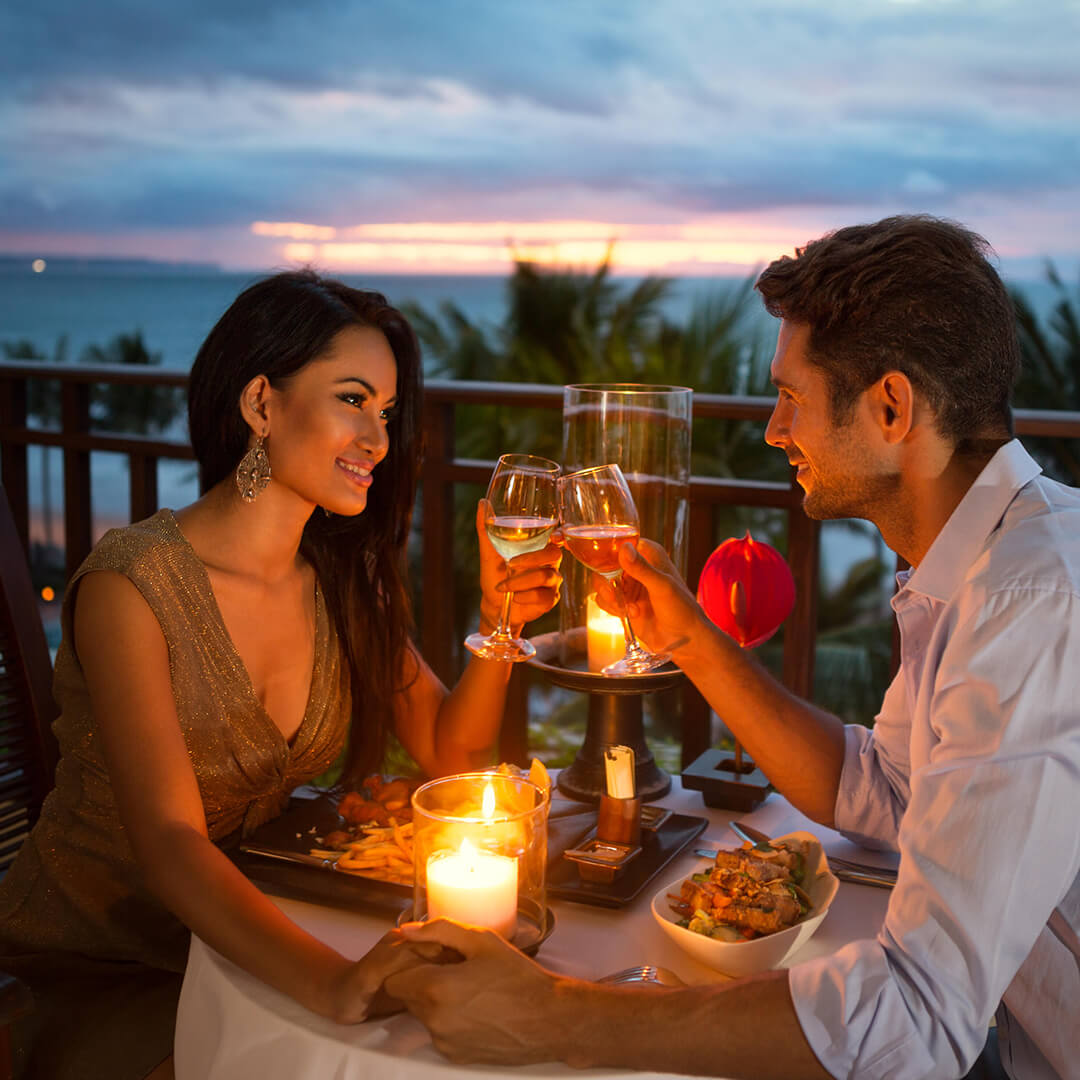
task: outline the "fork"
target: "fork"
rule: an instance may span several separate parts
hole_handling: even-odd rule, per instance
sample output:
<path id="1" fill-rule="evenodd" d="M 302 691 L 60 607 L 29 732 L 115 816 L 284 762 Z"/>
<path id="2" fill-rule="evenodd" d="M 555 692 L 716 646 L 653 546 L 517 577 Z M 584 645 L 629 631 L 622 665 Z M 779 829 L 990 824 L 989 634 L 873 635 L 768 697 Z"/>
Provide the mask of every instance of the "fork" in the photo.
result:
<path id="1" fill-rule="evenodd" d="M 851 871 L 879 876 L 895 881 L 897 877 L 897 870 L 892 868 L 877 866 L 870 864 L 857 862 L 833 856 L 827 855 L 827 860 L 830 867 L 839 868 Z"/>
<path id="2" fill-rule="evenodd" d="M 670 988 L 681 987 L 687 985 L 680 977 L 671 970 L 653 965 L 645 964 L 628 968 L 599 978 L 595 982 L 619 985 L 635 983 L 643 983 L 657 985 Z"/>

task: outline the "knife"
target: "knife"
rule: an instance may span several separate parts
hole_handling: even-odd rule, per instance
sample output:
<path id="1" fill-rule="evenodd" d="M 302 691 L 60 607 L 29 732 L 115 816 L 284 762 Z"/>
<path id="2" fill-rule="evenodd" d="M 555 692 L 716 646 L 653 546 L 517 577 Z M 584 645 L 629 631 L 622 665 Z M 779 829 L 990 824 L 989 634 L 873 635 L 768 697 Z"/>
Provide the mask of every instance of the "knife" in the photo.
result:
<path id="1" fill-rule="evenodd" d="M 243 853 L 281 861 L 306 865 L 318 866 L 323 868 L 332 869 L 336 868 L 336 860 L 328 858 L 310 855 L 305 853 L 285 851 L 262 847 L 258 845 L 242 844 L 240 849 Z"/>

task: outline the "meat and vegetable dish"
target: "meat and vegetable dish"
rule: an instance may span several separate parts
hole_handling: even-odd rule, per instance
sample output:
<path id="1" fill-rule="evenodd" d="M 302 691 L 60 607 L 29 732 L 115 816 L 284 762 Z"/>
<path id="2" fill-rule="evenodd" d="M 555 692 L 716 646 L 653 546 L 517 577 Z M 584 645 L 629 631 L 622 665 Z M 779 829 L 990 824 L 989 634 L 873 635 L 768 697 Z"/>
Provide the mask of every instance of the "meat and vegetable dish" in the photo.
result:
<path id="1" fill-rule="evenodd" d="M 678 925 L 718 940 L 733 942 L 752 939 L 786 929 L 808 914 L 813 905 L 803 886 L 807 863 L 806 844 L 798 839 L 787 839 L 769 844 L 745 845 L 739 849 L 718 851 L 713 867 L 684 880 L 679 896 L 669 894 L 672 910 L 683 917 Z"/>

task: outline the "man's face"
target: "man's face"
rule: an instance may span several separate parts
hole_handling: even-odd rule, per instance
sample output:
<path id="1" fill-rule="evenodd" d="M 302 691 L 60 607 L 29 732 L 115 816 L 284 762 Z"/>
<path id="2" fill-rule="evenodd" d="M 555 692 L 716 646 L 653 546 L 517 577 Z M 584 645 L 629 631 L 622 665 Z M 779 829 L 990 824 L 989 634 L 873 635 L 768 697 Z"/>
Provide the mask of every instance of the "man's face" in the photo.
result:
<path id="1" fill-rule="evenodd" d="M 894 466 L 881 455 L 865 393 L 860 395 L 843 423 L 834 422 L 826 378 L 822 369 L 808 359 L 809 326 L 782 320 L 770 374 L 778 390 L 778 398 L 765 433 L 766 442 L 783 450 L 797 471 L 797 480 L 804 491 L 804 510 L 809 517 L 817 519 L 856 517 L 877 520 L 876 510 L 896 494 L 900 477 Z"/>

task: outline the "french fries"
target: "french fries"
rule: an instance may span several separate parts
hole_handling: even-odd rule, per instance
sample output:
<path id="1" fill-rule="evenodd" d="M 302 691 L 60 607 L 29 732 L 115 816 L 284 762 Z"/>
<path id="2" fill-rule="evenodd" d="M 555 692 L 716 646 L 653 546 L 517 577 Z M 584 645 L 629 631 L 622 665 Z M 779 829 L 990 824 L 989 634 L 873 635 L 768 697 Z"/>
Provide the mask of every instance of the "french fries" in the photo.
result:
<path id="1" fill-rule="evenodd" d="M 413 824 L 409 822 L 400 825 L 390 816 L 390 825 L 368 827 L 363 830 L 363 835 L 331 849 L 312 848 L 310 853 L 315 856 L 333 860 L 339 869 L 380 880 L 409 885 L 413 884 Z"/>

